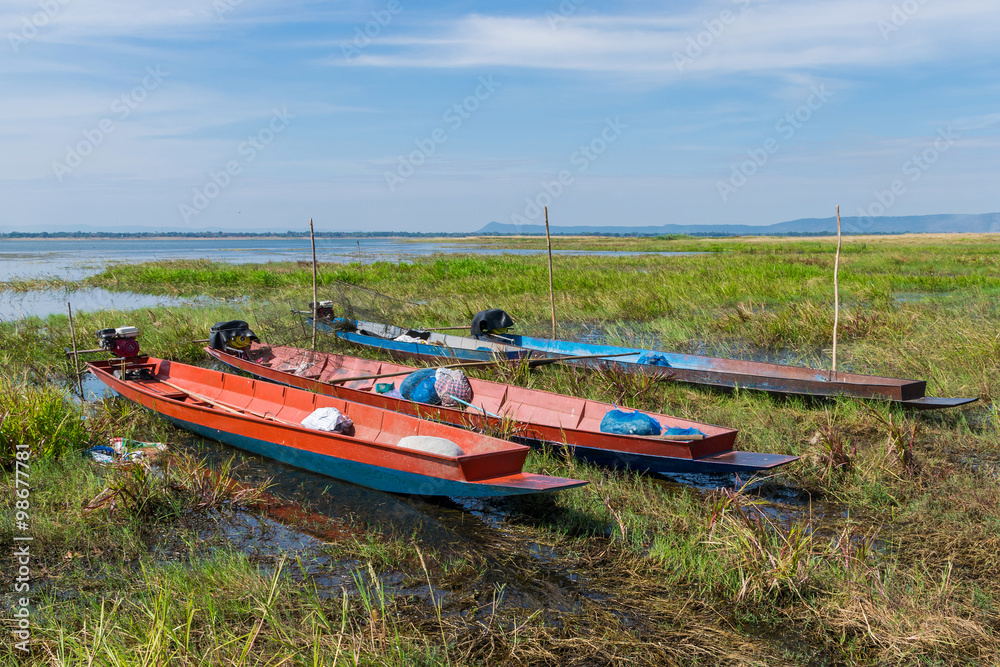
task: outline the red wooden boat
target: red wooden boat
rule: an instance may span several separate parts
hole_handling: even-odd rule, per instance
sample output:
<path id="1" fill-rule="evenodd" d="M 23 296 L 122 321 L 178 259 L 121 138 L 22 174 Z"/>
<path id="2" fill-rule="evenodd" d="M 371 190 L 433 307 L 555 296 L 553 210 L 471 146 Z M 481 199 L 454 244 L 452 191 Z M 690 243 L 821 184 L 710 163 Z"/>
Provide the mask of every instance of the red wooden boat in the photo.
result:
<path id="1" fill-rule="evenodd" d="M 394 379 L 362 379 L 336 384 L 338 379 L 398 373 L 397 381 L 417 368 L 342 355 L 314 352 L 288 347 L 252 345 L 241 350 L 234 350 L 222 344 L 223 350 L 206 347 L 206 352 L 223 363 L 263 379 L 357 402 L 488 432 L 501 432 L 513 428 L 515 440 L 532 444 L 568 445 L 576 457 L 604 466 L 665 473 L 718 473 L 751 472 L 769 469 L 795 461 L 799 457 L 735 451 L 736 430 L 653 413 L 663 428 L 697 429 L 704 434 L 703 439 L 648 437 L 607 433 L 600 431 L 601 420 L 614 406 L 606 403 L 477 379 L 468 378 L 474 392 L 473 406 L 456 408 L 418 403 L 377 393 L 376 382 L 390 382 Z"/>
<path id="2" fill-rule="evenodd" d="M 168 421 L 189 431 L 284 463 L 383 491 L 434 496 L 490 497 L 544 492 L 581 486 L 587 482 L 521 472 L 529 447 L 403 414 L 249 378 L 145 356 L 90 362 L 88 370 L 116 393 L 152 411 Z M 301 427 L 302 420 L 318 408 L 334 407 L 355 422 L 349 435 Z M 399 441 L 408 436 L 426 436 L 447 439 L 465 453 L 451 456 L 400 447 Z"/>

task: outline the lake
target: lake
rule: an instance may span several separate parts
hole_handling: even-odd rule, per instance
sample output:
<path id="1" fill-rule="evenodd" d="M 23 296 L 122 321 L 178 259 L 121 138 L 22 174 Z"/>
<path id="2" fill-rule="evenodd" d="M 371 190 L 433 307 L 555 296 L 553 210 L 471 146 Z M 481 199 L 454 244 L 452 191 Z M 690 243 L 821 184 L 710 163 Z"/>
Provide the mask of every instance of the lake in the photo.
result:
<path id="1" fill-rule="evenodd" d="M 72 301 L 75 310 L 122 309 L 158 305 L 173 305 L 192 301 L 89 289 L 66 293 L 49 291 L 16 292 L 2 289 L 2 283 L 16 279 L 59 278 L 76 281 L 97 273 L 107 264 L 113 262 L 135 263 L 178 259 L 200 259 L 232 263 L 253 263 L 311 261 L 312 253 L 309 238 L 219 238 L 89 239 L 50 238 L 46 239 L 0 239 L 0 320 L 20 319 L 28 315 L 43 316 L 66 312 L 66 301 Z M 439 253 L 496 255 L 503 254 L 527 255 L 545 253 L 540 249 L 500 249 L 427 241 L 412 241 L 395 238 L 318 238 L 316 242 L 317 260 L 326 263 L 396 261 Z M 702 254 L 696 253 L 657 252 L 653 253 L 574 250 L 552 250 L 557 255 L 627 255 L 656 254 L 664 256 Z"/>
<path id="2" fill-rule="evenodd" d="M 189 239 L 158 238 L 154 239 L 0 239 L 0 283 L 16 278 L 57 277 L 77 280 L 98 272 L 109 262 L 125 262 L 134 263 L 172 259 L 201 259 L 233 263 L 255 263 L 301 261 L 311 261 L 311 248 L 309 238 Z M 501 254 L 527 255 L 545 253 L 540 249 L 498 249 L 436 242 L 408 241 L 392 238 L 353 239 L 349 238 L 321 238 L 316 240 L 317 257 L 320 262 L 344 263 L 358 261 L 360 253 L 361 262 L 391 261 L 439 253 L 496 255 Z M 692 253 L 658 252 L 654 253 L 571 250 L 552 250 L 557 255 L 623 255 L 657 254 L 666 256 L 700 254 Z"/>

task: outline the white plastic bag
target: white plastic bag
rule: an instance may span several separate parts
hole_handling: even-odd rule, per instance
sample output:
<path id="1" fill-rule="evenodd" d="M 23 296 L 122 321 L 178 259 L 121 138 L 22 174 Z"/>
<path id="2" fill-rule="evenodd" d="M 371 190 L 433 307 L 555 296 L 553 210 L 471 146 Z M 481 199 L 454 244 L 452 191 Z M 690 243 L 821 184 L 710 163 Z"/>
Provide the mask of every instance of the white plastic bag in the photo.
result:
<path id="1" fill-rule="evenodd" d="M 301 421 L 302 426 L 311 429 L 330 432 L 345 433 L 353 426 L 353 422 L 335 408 L 328 407 L 317 409 Z"/>

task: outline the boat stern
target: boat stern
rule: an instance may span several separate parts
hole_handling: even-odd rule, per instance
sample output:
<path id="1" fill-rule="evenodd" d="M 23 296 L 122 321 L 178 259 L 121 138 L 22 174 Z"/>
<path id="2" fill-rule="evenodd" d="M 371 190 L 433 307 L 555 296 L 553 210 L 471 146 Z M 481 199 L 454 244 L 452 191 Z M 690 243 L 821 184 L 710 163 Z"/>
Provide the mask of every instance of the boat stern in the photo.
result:
<path id="1" fill-rule="evenodd" d="M 588 481 L 556 477 L 530 473 L 520 473 L 516 474 L 480 480 L 473 483 L 482 489 L 482 496 L 505 496 L 552 492 L 584 486 L 589 483 Z"/>

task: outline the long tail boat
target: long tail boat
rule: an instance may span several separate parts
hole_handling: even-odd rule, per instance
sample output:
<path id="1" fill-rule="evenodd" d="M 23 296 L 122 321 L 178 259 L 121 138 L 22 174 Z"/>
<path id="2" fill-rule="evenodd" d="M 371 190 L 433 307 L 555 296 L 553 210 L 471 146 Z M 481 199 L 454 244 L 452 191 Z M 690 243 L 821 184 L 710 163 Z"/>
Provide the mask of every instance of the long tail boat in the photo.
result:
<path id="1" fill-rule="evenodd" d="M 539 354 L 557 357 L 594 355 L 587 359 L 565 362 L 584 365 L 613 364 L 628 372 L 666 374 L 675 381 L 721 387 L 751 389 L 775 393 L 835 397 L 839 396 L 892 401 L 915 409 L 936 409 L 954 407 L 974 402 L 977 398 L 926 397 L 926 381 L 891 378 L 841 372 L 834 372 L 787 365 L 641 349 L 536 338 L 521 335 L 503 334 L 489 337 Z"/>
<path id="2" fill-rule="evenodd" d="M 471 349 L 489 343 L 505 345 L 504 354 L 511 358 L 518 358 L 513 351 L 519 351 L 521 358 L 530 358 L 532 364 L 541 363 L 543 358 L 583 366 L 594 366 L 611 363 L 626 372 L 665 374 L 675 381 L 720 387 L 750 389 L 774 393 L 827 397 L 849 397 L 892 401 L 914 409 L 937 409 L 955 407 L 974 402 L 977 398 L 926 397 L 926 381 L 873 376 L 854 373 L 828 371 L 788 365 L 624 347 L 538 338 L 505 333 L 490 333 L 482 317 L 497 313 L 505 323 L 512 322 L 505 312 L 495 309 L 477 314 L 468 336 L 447 335 L 450 347 Z M 396 354 L 384 339 L 374 335 L 363 337 L 336 332 L 345 340 L 356 345 L 388 351 L 396 358 L 434 359 L 410 354 Z M 371 322 L 358 322 L 358 328 L 367 332 L 402 329 Z M 407 335 L 418 337 L 441 335 L 410 328 Z M 332 331 L 337 327 L 319 319 L 316 326 Z"/>
<path id="3" fill-rule="evenodd" d="M 521 470 L 530 447 L 371 406 L 226 373 L 140 355 L 88 363 L 90 372 L 116 393 L 190 432 L 293 466 L 387 492 L 433 496 L 488 497 L 547 492 L 584 485 L 584 481 L 526 473 Z M 300 423 L 318 409 L 332 407 L 353 420 L 353 429 L 345 434 L 307 428 Z M 420 436 L 418 445 L 433 437 L 446 440 L 456 447 L 454 456 L 408 448 L 400 442 L 410 436 Z"/>
<path id="4" fill-rule="evenodd" d="M 399 360 L 415 360 L 439 364 L 442 360 L 451 361 L 487 361 L 496 359 L 515 360 L 531 356 L 531 351 L 501 342 L 403 328 L 387 324 L 339 318 L 316 318 L 316 328 L 357 346 L 380 350 Z M 306 321 L 311 328 L 313 319 L 307 316 Z"/>
<path id="5" fill-rule="evenodd" d="M 250 345 L 238 351 L 221 344 L 222 349 L 204 348 L 208 354 L 222 363 L 262 379 L 352 401 L 474 429 L 497 433 L 505 432 L 518 441 L 534 445 L 545 443 L 559 447 L 565 446 L 578 458 L 603 466 L 664 473 L 726 473 L 763 471 L 795 461 L 799 457 L 734 451 L 735 430 L 659 414 L 651 414 L 665 429 L 698 429 L 700 436 L 637 436 L 600 432 L 601 419 L 615 407 L 610 404 L 468 377 L 473 390 L 473 400 L 465 406 L 451 407 L 418 403 L 377 392 L 377 385 L 419 370 L 412 367 L 336 354 L 309 351 L 290 347 Z"/>

